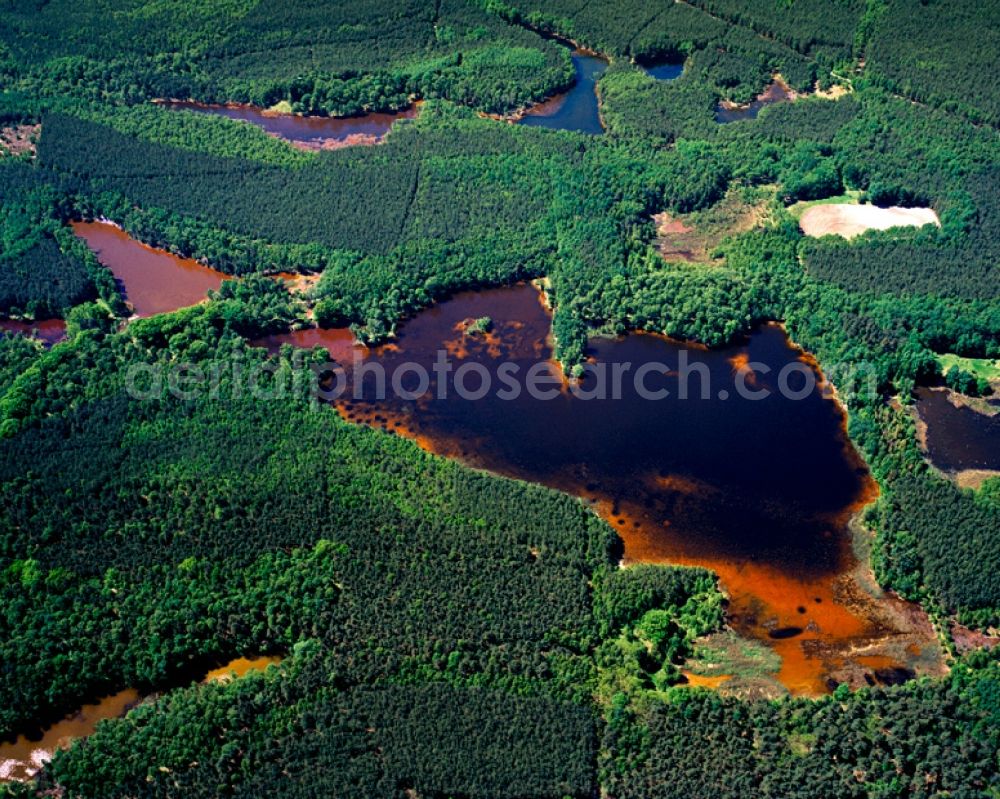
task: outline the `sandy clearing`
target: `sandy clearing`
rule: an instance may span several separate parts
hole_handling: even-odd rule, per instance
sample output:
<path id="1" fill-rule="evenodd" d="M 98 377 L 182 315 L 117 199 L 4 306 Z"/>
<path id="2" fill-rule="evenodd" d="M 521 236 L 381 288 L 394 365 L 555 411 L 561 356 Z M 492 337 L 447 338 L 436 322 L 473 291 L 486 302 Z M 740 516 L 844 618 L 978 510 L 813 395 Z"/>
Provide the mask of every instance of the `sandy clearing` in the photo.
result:
<path id="1" fill-rule="evenodd" d="M 800 227 L 807 235 L 817 237 L 831 234 L 850 239 L 868 230 L 886 230 L 896 227 L 913 226 L 917 227 L 932 223 L 940 228 L 940 222 L 935 211 L 929 208 L 912 208 L 894 207 L 884 208 L 872 205 L 846 204 L 822 204 L 807 208 L 800 218 Z"/>
<path id="2" fill-rule="evenodd" d="M 826 90 L 820 90 L 818 80 L 813 92 L 813 96 L 824 99 L 831 100 L 836 100 L 851 93 L 851 89 L 843 84 L 835 84 Z"/>
<path id="3" fill-rule="evenodd" d="M 968 469 L 957 472 L 954 476 L 955 483 L 961 488 L 977 490 L 981 488 L 986 481 L 995 478 L 1000 478 L 1000 471 L 995 471 L 983 469 Z"/>

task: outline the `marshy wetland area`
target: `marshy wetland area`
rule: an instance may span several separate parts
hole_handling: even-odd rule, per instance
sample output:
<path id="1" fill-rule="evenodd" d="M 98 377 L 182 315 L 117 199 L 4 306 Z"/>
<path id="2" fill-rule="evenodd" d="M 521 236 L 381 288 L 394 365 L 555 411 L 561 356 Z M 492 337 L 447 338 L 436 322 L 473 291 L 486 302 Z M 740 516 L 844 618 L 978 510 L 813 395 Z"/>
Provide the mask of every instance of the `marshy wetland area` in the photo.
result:
<path id="1" fill-rule="evenodd" d="M 1000 93 L 984 58 L 1000 25 L 1000 2 L 694 0 L 663 4 L 567 0 L 164 3 L 112 0 L 105 9 L 53 0 L 0 9 L 0 797 L 520 799 L 887 799 L 997 796 L 1000 784 Z"/>

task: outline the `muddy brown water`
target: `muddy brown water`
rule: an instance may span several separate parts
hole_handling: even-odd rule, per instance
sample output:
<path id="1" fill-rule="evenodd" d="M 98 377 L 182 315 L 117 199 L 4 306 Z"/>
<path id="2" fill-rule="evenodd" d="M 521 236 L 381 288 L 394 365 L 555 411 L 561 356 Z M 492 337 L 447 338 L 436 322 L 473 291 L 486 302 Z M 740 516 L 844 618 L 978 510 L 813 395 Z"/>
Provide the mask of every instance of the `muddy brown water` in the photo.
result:
<path id="1" fill-rule="evenodd" d="M 106 221 L 72 222 L 73 232 L 89 246 L 101 263 L 112 271 L 126 300 L 140 317 L 172 311 L 195 304 L 205 299 L 209 290 L 217 290 L 230 276 L 209 267 L 193 259 L 183 258 L 163 250 L 151 247 L 134 239 L 118 226 Z"/>
<path id="2" fill-rule="evenodd" d="M 40 339 L 48 348 L 66 338 L 66 324 L 64 320 L 54 319 L 27 322 L 16 320 L 0 319 L 0 332 L 11 334 L 20 334 Z"/>
<path id="3" fill-rule="evenodd" d="M 232 104 L 205 104 L 187 101 L 170 101 L 159 103 L 163 107 L 175 110 L 184 110 L 220 116 L 253 124 L 261 128 L 269 134 L 297 144 L 307 149 L 326 149 L 354 144 L 374 144 L 382 141 L 397 120 L 414 118 L 418 112 L 418 105 L 396 113 L 371 113 L 350 117 L 326 117 L 272 112 L 255 106 Z"/>
<path id="4" fill-rule="evenodd" d="M 769 646 L 783 658 L 778 680 L 793 694 L 814 695 L 830 690 L 835 680 L 860 684 L 868 667 L 862 658 L 881 655 L 880 667 L 920 670 L 919 654 L 937 669 L 932 631 L 920 609 L 881 595 L 853 551 L 848 520 L 877 495 L 876 486 L 847 438 L 841 408 L 817 388 L 795 401 L 778 392 L 778 374 L 789 365 L 805 389 L 803 370 L 818 378 L 813 361 L 791 345 L 780 328 L 768 325 L 737 346 L 711 350 L 644 333 L 589 342 L 595 364 L 629 364 L 633 375 L 643 364 L 664 364 L 645 375 L 648 389 L 668 389 L 672 396 L 659 400 L 642 399 L 627 378 L 620 399 L 580 399 L 560 379 L 553 399 L 500 399 L 494 391 L 475 401 L 460 399 L 452 388 L 445 399 L 376 398 L 376 380 L 370 376 L 357 400 L 352 386 L 336 404 L 343 417 L 413 438 L 426 449 L 493 472 L 540 483 L 584 498 L 612 525 L 624 541 L 624 563 L 665 562 L 705 566 L 717 572 L 730 599 L 729 621 L 740 634 Z M 454 368 L 481 369 L 498 387 L 500 365 L 513 364 L 523 374 L 536 364 L 551 363 L 550 318 L 533 286 L 462 293 L 404 323 L 392 343 L 370 350 L 345 347 L 345 331 L 310 334 L 310 345 L 329 337 L 335 358 L 348 365 L 354 358 L 382 364 L 389 377 L 404 363 L 421 364 L 430 377 L 429 394 L 434 397 L 440 387 L 432 369 L 439 349 L 450 355 Z M 707 375 L 710 393 L 702 400 L 698 380 L 688 380 L 690 399 L 679 399 L 681 356 Z M 490 316 L 494 327 L 485 335 L 467 335 L 468 320 Z M 763 400 L 742 399 L 736 387 L 738 378 L 746 386 L 771 393 Z M 302 339 L 301 332 L 260 342 L 272 348 Z M 403 389 L 420 390 L 418 375 L 400 373 Z M 480 386 L 481 374 L 467 373 L 462 380 L 473 391 Z M 747 371 L 752 361 L 771 371 Z M 593 376 L 580 389 L 597 387 Z M 796 390 L 794 373 L 787 386 Z"/>
<path id="5" fill-rule="evenodd" d="M 720 102 L 716 109 L 715 118 L 718 123 L 725 124 L 739 121 L 756 119 L 762 109 L 775 103 L 786 102 L 794 99 L 794 93 L 783 81 L 775 80 L 750 104 L 738 105 L 724 102 Z"/>
<path id="6" fill-rule="evenodd" d="M 278 353 L 282 345 L 289 345 L 297 348 L 312 349 L 318 346 L 327 350 L 331 358 L 339 362 L 352 361 L 355 351 L 363 358 L 367 350 L 356 343 L 355 338 L 350 329 L 344 328 L 326 329 L 316 328 L 305 329 L 263 337 L 252 342 L 257 346 L 263 347 L 273 354 Z"/>

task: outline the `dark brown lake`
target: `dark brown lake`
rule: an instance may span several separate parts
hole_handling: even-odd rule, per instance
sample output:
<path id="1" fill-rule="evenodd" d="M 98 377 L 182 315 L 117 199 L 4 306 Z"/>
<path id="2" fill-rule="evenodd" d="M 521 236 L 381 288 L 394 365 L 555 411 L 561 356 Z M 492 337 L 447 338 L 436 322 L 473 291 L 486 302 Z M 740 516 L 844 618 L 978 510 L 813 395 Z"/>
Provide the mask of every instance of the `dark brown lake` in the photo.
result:
<path id="1" fill-rule="evenodd" d="M 599 384 L 593 375 L 574 393 L 564 381 L 554 380 L 551 399 L 532 398 L 526 390 L 514 399 L 501 399 L 495 390 L 476 400 L 462 399 L 452 387 L 444 399 L 434 398 L 442 382 L 453 387 L 461 369 L 463 385 L 474 393 L 485 375 L 498 387 L 501 368 L 521 372 L 551 361 L 550 318 L 534 286 L 462 293 L 404 323 L 393 343 L 369 351 L 344 349 L 341 334 L 334 335 L 342 364 L 355 356 L 380 365 L 408 392 L 422 389 L 414 364 L 432 376 L 423 399 L 377 398 L 377 381 L 370 376 L 357 400 L 351 391 L 336 404 L 343 417 L 416 439 L 424 448 L 479 468 L 551 486 L 590 501 L 623 537 L 625 563 L 648 561 L 704 565 L 718 572 L 731 599 L 730 621 L 741 634 L 767 644 L 782 656 L 781 682 L 794 693 L 813 694 L 828 691 L 831 679 L 856 680 L 864 668 L 907 668 L 923 648 L 935 652 L 929 628 L 898 619 L 916 608 L 867 594 L 853 574 L 863 570 L 853 553 L 847 524 L 853 514 L 876 495 L 874 483 L 845 435 L 842 410 L 817 388 L 794 400 L 778 391 L 778 375 L 790 368 L 789 388 L 802 391 L 812 361 L 790 345 L 781 328 L 768 325 L 737 346 L 710 350 L 646 334 L 590 341 L 593 364 L 628 366 L 630 376 L 646 365 L 644 388 L 671 393 L 664 399 L 645 399 L 628 378 L 618 399 L 583 398 L 576 395 Z M 680 399 L 680 359 L 687 358 L 711 388 L 706 398 L 689 378 L 689 399 Z M 439 380 L 432 372 L 440 350 L 450 358 L 455 371 Z M 491 318 L 492 330 L 477 336 L 466 332 L 471 319 Z M 769 395 L 757 401 L 740 397 L 738 384 Z M 748 371 L 749 362 L 760 362 L 770 371 Z M 283 339 L 273 337 L 266 342 L 273 350 Z"/>
<path id="2" fill-rule="evenodd" d="M 917 409 L 921 419 L 927 426 L 926 443 L 929 456 L 933 464 L 943 471 L 958 472 L 969 470 L 1000 471 L 1000 402 L 992 406 L 997 409 L 991 416 L 967 406 L 953 404 L 949 399 L 949 391 L 918 388 L 917 393 Z"/>

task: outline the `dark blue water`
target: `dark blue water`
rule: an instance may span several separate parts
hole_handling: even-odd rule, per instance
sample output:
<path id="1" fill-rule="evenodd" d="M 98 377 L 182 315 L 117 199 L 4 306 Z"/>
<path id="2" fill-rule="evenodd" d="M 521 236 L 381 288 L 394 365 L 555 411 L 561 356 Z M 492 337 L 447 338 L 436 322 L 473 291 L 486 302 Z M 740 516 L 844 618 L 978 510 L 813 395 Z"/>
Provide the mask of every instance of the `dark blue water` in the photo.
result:
<path id="1" fill-rule="evenodd" d="M 519 120 L 519 124 L 598 135 L 604 132 L 599 113 L 596 86 L 598 79 L 607 67 L 607 62 L 599 57 L 576 52 L 572 56 L 576 74 L 576 83 L 570 91 L 552 98 L 533 107 Z"/>
<path id="2" fill-rule="evenodd" d="M 645 527 L 649 546 L 693 558 L 710 555 L 789 566 L 798 575 L 836 572 L 842 552 L 833 517 L 856 500 L 866 483 L 842 435 L 843 418 L 836 405 L 814 391 L 803 399 L 787 399 L 776 390 L 776 374 L 800 358 L 778 327 L 765 327 L 740 345 L 714 350 L 687 346 L 647 334 L 591 341 L 592 355 L 603 364 L 664 364 L 648 382 L 670 390 L 670 398 L 660 401 L 642 399 L 627 380 L 621 398 L 579 399 L 565 392 L 548 401 L 531 398 L 526 391 L 513 400 L 491 395 L 470 402 L 450 394 L 445 401 L 372 400 L 347 402 L 347 418 L 403 420 L 439 450 L 484 468 L 586 496 L 607 499 Z M 546 341 L 551 323 L 533 287 L 520 287 L 465 293 L 421 313 L 401 326 L 392 347 L 376 351 L 373 356 L 390 371 L 405 362 L 429 364 L 442 348 L 496 371 L 501 363 L 516 363 L 522 373 L 552 357 Z M 681 350 L 710 375 L 710 397 L 681 401 L 677 371 Z M 747 360 L 768 364 L 753 385 L 770 391 L 768 398 L 757 402 L 738 397 L 734 384 L 738 367 Z M 495 341 L 480 341 L 457 334 L 463 321 L 489 316 Z"/>
<path id="3" fill-rule="evenodd" d="M 653 66 L 644 66 L 643 69 L 648 75 L 658 80 L 667 81 L 671 81 L 680 77 L 683 72 L 684 65 L 682 61 L 681 63 L 666 63 Z"/>
<path id="4" fill-rule="evenodd" d="M 464 293 L 420 313 L 400 326 L 392 345 L 372 350 L 364 357 L 383 366 L 388 374 L 419 365 L 430 375 L 439 350 L 452 354 L 450 377 L 436 374 L 422 389 L 411 371 L 400 382 L 420 399 L 378 398 L 371 379 L 359 399 L 343 398 L 337 405 L 344 417 L 417 439 L 427 448 L 479 468 L 546 485 L 589 500 L 621 536 L 628 560 L 698 564 L 718 571 L 729 595 L 730 622 L 738 632 L 768 644 L 791 662 L 782 677 L 795 692 L 819 693 L 827 689 L 828 665 L 864 650 L 858 640 L 891 638 L 896 630 L 883 627 L 872 601 L 854 600 L 855 611 L 842 604 L 843 583 L 854 563 L 846 528 L 847 517 L 873 496 L 873 483 L 845 436 L 843 413 L 815 387 L 794 398 L 777 390 L 786 367 L 812 374 L 809 360 L 792 348 L 780 328 L 770 325 L 728 348 L 710 350 L 646 334 L 589 341 L 594 366 L 634 375 L 646 366 L 647 387 L 670 392 L 659 399 L 641 396 L 633 380 L 623 380 L 619 396 L 579 396 L 560 382 L 548 400 L 525 391 L 505 397 L 489 389 L 477 400 L 463 399 L 453 390 L 461 370 L 471 370 L 465 387 L 498 386 L 501 370 L 513 369 L 522 376 L 551 359 L 551 319 L 532 286 Z M 697 387 L 685 400 L 681 395 L 683 357 L 698 365 Z M 741 395 L 736 386 L 747 368 L 754 389 L 766 392 L 758 401 Z M 492 323 L 488 333 L 470 337 L 468 323 L 488 316 Z M 593 392 L 600 382 L 591 374 L 579 388 Z M 823 658 L 805 654 L 807 645 L 824 652 Z"/>

